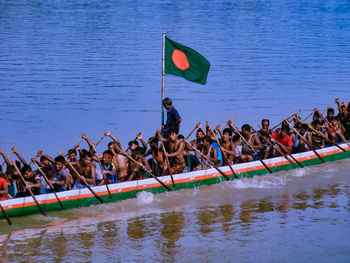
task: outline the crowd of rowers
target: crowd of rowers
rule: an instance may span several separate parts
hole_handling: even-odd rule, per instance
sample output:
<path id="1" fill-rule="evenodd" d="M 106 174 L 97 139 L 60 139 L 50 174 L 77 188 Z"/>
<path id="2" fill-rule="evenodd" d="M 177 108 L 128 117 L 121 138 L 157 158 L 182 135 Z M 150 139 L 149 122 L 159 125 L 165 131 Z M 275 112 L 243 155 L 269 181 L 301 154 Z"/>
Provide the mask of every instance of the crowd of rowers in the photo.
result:
<path id="1" fill-rule="evenodd" d="M 113 136 L 110 132 L 106 132 L 99 142 L 105 137 L 109 137 L 111 141 L 102 155 L 98 155 L 94 144 L 84 133 L 78 145 L 68 151 L 66 155 L 60 154 L 54 159 L 41 151 L 30 161 L 35 166 L 34 170 L 18 152 L 16 146 L 11 150 L 19 159 L 11 161 L 0 148 L 0 154 L 6 163 L 6 170 L 0 166 L 0 200 L 11 198 L 29 196 L 30 191 L 34 194 L 42 194 L 82 188 L 89 186 L 94 186 L 148 178 L 155 176 L 170 175 L 252 161 L 258 159 L 265 159 L 327 147 L 343 142 L 347 143 L 350 138 L 350 104 L 340 103 L 337 98 L 334 103 L 338 104 L 338 113 L 335 117 L 334 108 L 328 108 L 326 117 L 316 109 L 314 109 L 311 123 L 304 123 L 297 114 L 291 115 L 292 120 L 284 119 L 276 130 L 270 129 L 270 123 L 268 119 L 263 119 L 258 131 L 248 124 L 244 124 L 239 130 L 230 119 L 222 131 L 219 125 L 213 130 L 207 121 L 204 129 L 199 122 L 192 131 L 196 131 L 195 139 L 187 141 L 185 137 L 179 133 L 181 119 L 171 100 L 167 98 L 162 102 L 167 111 L 167 123 L 146 143 L 143 139 L 141 133 L 137 134 L 136 138 L 128 143 L 128 149 L 124 152 L 118 139 Z M 89 146 L 89 150 L 81 149 L 79 145 L 83 138 Z"/>

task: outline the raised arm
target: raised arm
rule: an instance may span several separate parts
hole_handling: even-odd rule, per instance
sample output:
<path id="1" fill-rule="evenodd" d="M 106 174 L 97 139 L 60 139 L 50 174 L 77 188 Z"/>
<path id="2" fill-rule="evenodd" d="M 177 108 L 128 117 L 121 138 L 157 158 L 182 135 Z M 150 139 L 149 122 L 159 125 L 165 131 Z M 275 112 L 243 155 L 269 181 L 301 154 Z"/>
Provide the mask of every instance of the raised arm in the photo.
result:
<path id="1" fill-rule="evenodd" d="M 13 152 L 25 166 L 27 163 L 24 159 L 17 151 L 16 145 L 15 148 L 14 146 L 12 150 Z"/>
<path id="2" fill-rule="evenodd" d="M 3 158 L 8 168 L 10 166 L 11 164 L 7 157 L 2 150 L 1 148 L 0 150 L 0 154 Z"/>

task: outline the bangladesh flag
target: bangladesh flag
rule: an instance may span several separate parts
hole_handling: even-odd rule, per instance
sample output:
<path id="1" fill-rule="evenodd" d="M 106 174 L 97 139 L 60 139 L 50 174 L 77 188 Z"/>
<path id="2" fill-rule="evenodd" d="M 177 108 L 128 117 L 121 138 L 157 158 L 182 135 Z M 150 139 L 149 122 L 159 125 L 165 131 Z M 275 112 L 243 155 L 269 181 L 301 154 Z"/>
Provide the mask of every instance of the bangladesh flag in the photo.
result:
<path id="1" fill-rule="evenodd" d="M 204 85 L 206 84 L 207 77 L 210 67 L 210 63 L 200 54 L 194 50 L 169 39 L 170 38 L 165 37 L 165 73 L 183 77 L 184 78 L 189 81 L 195 82 Z"/>

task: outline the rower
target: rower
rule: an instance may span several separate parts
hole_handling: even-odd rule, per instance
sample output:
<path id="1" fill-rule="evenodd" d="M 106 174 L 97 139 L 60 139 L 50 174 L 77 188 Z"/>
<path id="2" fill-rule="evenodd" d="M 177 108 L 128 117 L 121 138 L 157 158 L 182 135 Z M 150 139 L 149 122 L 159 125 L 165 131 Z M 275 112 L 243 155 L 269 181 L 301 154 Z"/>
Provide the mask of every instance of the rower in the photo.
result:
<path id="1" fill-rule="evenodd" d="M 244 162 L 248 162 L 257 160 L 258 157 L 256 156 L 255 152 L 251 149 L 252 148 L 256 150 L 261 150 L 263 147 L 257 135 L 251 133 L 251 126 L 248 124 L 244 124 L 241 129 L 242 130 L 242 134 L 245 139 L 250 146 L 252 147 L 250 148 L 243 140 L 242 145 L 242 150 L 241 161 Z"/>
<path id="2" fill-rule="evenodd" d="M 3 170 L 2 172 L 2 167 L 0 164 L 0 201 L 3 200 L 7 200 L 8 196 L 8 186 L 7 181 L 4 177 Z"/>

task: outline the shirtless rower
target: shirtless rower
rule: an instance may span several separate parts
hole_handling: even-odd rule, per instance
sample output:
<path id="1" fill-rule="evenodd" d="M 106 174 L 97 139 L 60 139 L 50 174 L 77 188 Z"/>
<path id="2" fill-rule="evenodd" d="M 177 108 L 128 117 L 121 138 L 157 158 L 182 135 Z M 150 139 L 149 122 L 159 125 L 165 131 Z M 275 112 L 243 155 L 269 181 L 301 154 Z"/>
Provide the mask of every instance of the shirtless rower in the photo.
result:
<path id="1" fill-rule="evenodd" d="M 143 155 L 143 151 L 142 147 L 139 147 L 130 153 L 125 153 L 131 155 L 131 157 L 139 163 L 144 167 L 144 169 L 139 165 L 134 162 L 133 160 L 129 159 L 128 160 L 128 176 L 127 180 L 129 181 L 134 180 L 139 180 L 143 179 L 142 175 L 145 169 L 146 171 L 150 170 L 150 168 L 147 161 L 144 157 Z"/>
<path id="2" fill-rule="evenodd" d="M 236 154 L 235 149 L 235 144 L 231 141 L 232 137 L 232 132 L 230 128 L 225 128 L 223 131 L 223 137 L 219 139 L 219 142 L 226 157 L 227 158 L 223 158 L 223 165 L 226 165 L 234 163 L 235 158 Z"/>
<path id="3" fill-rule="evenodd" d="M 244 124 L 241 129 L 242 131 L 241 133 L 249 145 L 249 147 L 243 140 L 242 145 L 242 150 L 241 161 L 244 162 L 249 162 L 257 159 L 257 156 L 256 156 L 254 151 L 250 149 L 250 147 L 256 150 L 261 150 L 263 147 L 257 135 L 251 133 L 252 127 L 248 124 Z"/>
<path id="4" fill-rule="evenodd" d="M 200 144 L 195 146 L 204 156 L 207 156 L 210 161 L 216 165 L 217 163 L 217 152 L 215 148 L 216 147 L 211 146 L 210 143 L 211 140 L 209 136 L 205 136 L 201 141 L 201 143 Z M 211 168 L 212 166 L 203 156 L 199 154 L 195 151 L 195 154 L 198 160 L 199 160 L 199 165 L 193 170 L 201 170 Z"/>
<path id="5" fill-rule="evenodd" d="M 96 176 L 95 175 L 95 167 L 92 162 L 92 156 L 90 152 L 84 152 L 81 157 L 81 161 L 71 162 L 72 166 L 77 166 L 77 170 L 80 174 L 80 175 L 84 177 L 86 181 L 89 185 L 95 185 Z M 75 177 L 75 184 L 74 184 L 72 189 L 81 189 L 86 187 L 79 179 L 75 173 L 74 170 L 70 169 L 70 171 L 73 177 Z"/>
<path id="6" fill-rule="evenodd" d="M 159 176 L 163 174 L 164 168 L 164 164 L 166 168 L 166 163 L 164 163 L 163 153 L 161 149 L 158 144 L 158 140 L 156 136 L 149 139 L 149 141 L 150 149 L 145 152 L 144 157 L 146 157 L 150 155 L 153 157 L 148 160 L 148 163 L 151 168 L 151 169 L 156 176 Z"/>
<path id="7" fill-rule="evenodd" d="M 170 166 L 165 170 L 163 174 L 170 174 L 168 173 L 175 174 L 182 173 L 186 166 L 186 164 L 184 158 L 184 142 L 183 140 L 178 138 L 178 134 L 177 129 L 171 129 L 169 132 L 169 138 L 167 139 L 163 138 L 163 140 L 168 142 L 169 152 L 165 152 L 164 154 L 169 158 Z"/>
<path id="8" fill-rule="evenodd" d="M 302 140 L 299 135 L 296 134 L 295 137 L 295 141 L 297 141 L 298 142 L 294 145 L 297 145 L 297 151 L 298 153 L 303 152 L 305 152 L 309 150 L 309 146 L 307 146 L 312 144 L 310 133 L 308 132 L 309 128 L 309 126 L 305 123 L 304 122 L 301 126 L 299 133 L 303 138 Z M 311 123 L 318 122 L 319 122 L 319 120 L 316 120 Z M 307 141 L 308 143 L 308 144 L 306 143 Z"/>
<path id="9" fill-rule="evenodd" d="M 122 148 L 118 139 L 113 136 L 109 131 L 105 131 L 105 136 L 109 136 L 113 141 L 108 144 L 108 149 L 113 153 L 113 157 L 112 160 L 116 166 L 117 167 L 117 171 L 118 179 L 119 182 L 126 181 L 128 176 L 128 159 L 119 152 L 123 149 Z"/>

